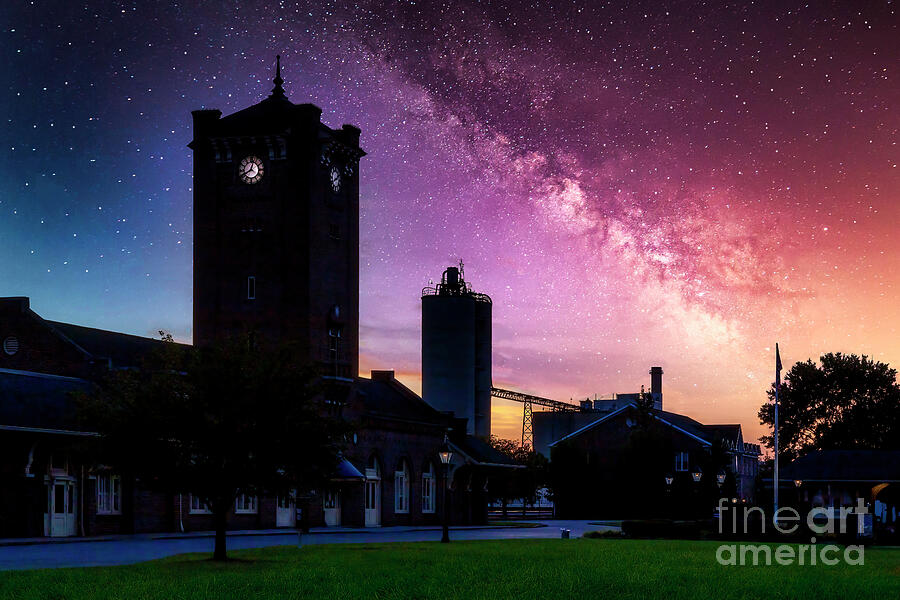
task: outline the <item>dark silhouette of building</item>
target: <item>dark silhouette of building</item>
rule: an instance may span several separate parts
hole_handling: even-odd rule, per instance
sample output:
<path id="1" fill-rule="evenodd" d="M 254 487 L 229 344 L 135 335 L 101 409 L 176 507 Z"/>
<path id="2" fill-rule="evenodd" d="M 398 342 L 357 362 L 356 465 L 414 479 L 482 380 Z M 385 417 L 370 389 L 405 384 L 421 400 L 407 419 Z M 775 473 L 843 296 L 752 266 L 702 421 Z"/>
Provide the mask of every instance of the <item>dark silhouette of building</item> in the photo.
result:
<path id="1" fill-rule="evenodd" d="M 613 394 L 609 396 L 594 399 L 588 398 L 580 401 L 576 410 L 556 410 L 532 413 L 534 450 L 549 458 L 551 444 L 559 439 L 596 421 L 602 417 L 629 405 L 638 403 L 641 399 L 642 395 L 646 395 L 643 386 L 641 392 Z M 654 366 L 648 371 L 651 376 L 649 397 L 652 402 L 652 408 L 659 411 L 663 410 L 662 367 Z"/>
<path id="2" fill-rule="evenodd" d="M 492 303 L 489 296 L 474 292 L 466 281 L 461 267 L 449 267 L 444 271 L 440 284 L 423 289 L 422 302 L 422 375 L 423 399 L 438 410 L 452 413 L 458 418 L 466 418 L 468 434 L 488 439 L 491 432 L 492 334 Z"/>
<path id="3" fill-rule="evenodd" d="M 836 513 L 842 508 L 857 507 L 861 501 L 867 507 L 870 517 L 864 517 L 867 525 L 873 525 L 874 531 L 863 532 L 894 542 L 900 541 L 900 450 L 846 449 L 813 450 L 786 465 L 779 476 L 779 487 L 783 505 L 793 505 L 804 514 L 815 508 L 823 508 Z M 764 481 L 765 490 L 771 496 L 773 478 L 771 472 Z M 852 537 L 856 537 L 856 523 L 851 522 L 847 525 Z"/>
<path id="4" fill-rule="evenodd" d="M 193 111 L 194 139 L 188 146 L 193 150 L 194 198 L 194 343 L 203 345 L 223 336 L 252 330 L 263 342 L 299 342 L 307 349 L 309 361 L 321 364 L 324 373 L 350 379 L 358 374 L 358 333 L 359 159 L 366 154 L 359 147 L 360 129 L 348 124 L 333 130 L 321 122 L 321 109 L 311 104 L 292 104 L 283 90 L 279 59 L 273 90 L 267 99 L 223 118 L 218 110 Z"/>
<path id="5" fill-rule="evenodd" d="M 239 496 L 230 512 L 228 526 L 233 529 L 295 527 L 298 499 L 310 526 L 362 526 L 438 524 L 444 508 L 440 486 L 445 482 L 438 454 L 446 439 L 453 452 L 446 500 L 453 524 L 485 523 L 488 495 L 497 469 L 515 467 L 508 458 L 465 431 L 474 422 L 470 414 L 451 415 L 434 408 L 395 379 L 392 371 L 373 371 L 371 380 L 358 377 L 358 191 L 359 129 L 347 124 L 337 131 L 321 124 L 319 107 L 289 102 L 283 91 L 279 60 L 272 95 L 255 105 L 223 118 L 218 110 L 195 110 L 193 139 L 195 219 L 194 266 L 194 341 L 205 345 L 228 335 L 251 332 L 259 344 L 298 343 L 328 382 L 329 405 L 357 427 L 329 483 L 308 498 Z M 93 463 L 81 450 L 97 434 L 77 416 L 71 392 L 84 392 L 114 369 L 140 367 L 142 358 L 162 341 L 45 320 L 30 310 L 28 297 L 0 298 L 0 536 L 65 536 L 211 529 L 212 513 L 189 489 L 177 493 L 149 490 L 133 478 Z M 469 325 L 478 334 L 469 384 L 486 390 L 487 407 L 477 409 L 489 433 L 490 353 L 490 300 L 468 292 L 465 301 L 479 304 Z"/>
<path id="6" fill-rule="evenodd" d="M 693 495 L 700 488 L 715 492 L 719 475 L 728 478 L 728 489 L 720 486 L 719 491 L 742 502 L 752 501 L 758 472 L 760 445 L 744 442 L 740 424 L 705 425 L 687 416 L 650 407 L 643 409 L 635 402 L 629 402 L 611 413 L 572 413 L 589 416 L 590 422 L 549 444 L 548 452 L 554 472 L 556 515 L 563 518 L 630 517 L 639 516 L 649 505 L 660 512 L 653 514 L 642 513 L 644 517 L 668 514 L 673 507 L 665 505 L 674 497 L 689 498 L 688 504 L 693 511 L 698 505 Z M 712 463 L 716 463 L 714 472 L 709 470 Z"/>

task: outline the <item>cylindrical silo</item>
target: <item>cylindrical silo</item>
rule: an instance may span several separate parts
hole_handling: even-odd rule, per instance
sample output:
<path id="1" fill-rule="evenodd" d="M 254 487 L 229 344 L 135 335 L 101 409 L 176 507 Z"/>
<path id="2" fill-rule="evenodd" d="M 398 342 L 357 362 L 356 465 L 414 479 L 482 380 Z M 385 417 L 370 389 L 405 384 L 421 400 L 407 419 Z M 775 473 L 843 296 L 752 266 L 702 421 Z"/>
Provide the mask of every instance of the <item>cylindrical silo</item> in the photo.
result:
<path id="1" fill-rule="evenodd" d="M 440 285 L 422 291 L 422 357 L 423 399 L 437 410 L 454 413 L 455 417 L 467 419 L 467 433 L 484 437 L 490 436 L 491 340 L 491 300 L 486 295 L 473 293 L 458 267 L 449 267 L 443 274 Z"/>
<path id="2" fill-rule="evenodd" d="M 474 403 L 475 420 L 474 425 L 475 435 L 485 438 L 489 438 L 491 431 L 491 396 L 492 374 L 492 303 L 487 296 L 480 294 L 475 294 L 475 380 Z"/>

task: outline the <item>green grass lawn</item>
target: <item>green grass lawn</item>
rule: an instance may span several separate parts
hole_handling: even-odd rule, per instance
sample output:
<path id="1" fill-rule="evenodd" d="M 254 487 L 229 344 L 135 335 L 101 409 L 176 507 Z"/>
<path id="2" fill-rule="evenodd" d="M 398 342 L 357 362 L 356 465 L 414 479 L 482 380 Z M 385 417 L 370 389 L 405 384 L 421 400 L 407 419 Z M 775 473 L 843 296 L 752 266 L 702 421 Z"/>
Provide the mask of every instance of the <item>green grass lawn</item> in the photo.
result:
<path id="1" fill-rule="evenodd" d="M 335 598 L 482 598 L 494 600 L 501 598 L 552 600 L 558 598 L 657 598 L 714 599 L 833 598 L 900 598 L 900 549 L 866 548 L 864 566 L 720 566 L 714 558 L 718 542 L 578 539 L 574 540 L 525 540 L 436 543 L 413 543 L 284 547 L 231 552 L 232 557 L 240 560 L 223 564 L 210 563 L 207 555 L 184 555 L 132 566 L 9 572 L 0 572 L 0 598 L 32 599 L 143 598 Z"/>

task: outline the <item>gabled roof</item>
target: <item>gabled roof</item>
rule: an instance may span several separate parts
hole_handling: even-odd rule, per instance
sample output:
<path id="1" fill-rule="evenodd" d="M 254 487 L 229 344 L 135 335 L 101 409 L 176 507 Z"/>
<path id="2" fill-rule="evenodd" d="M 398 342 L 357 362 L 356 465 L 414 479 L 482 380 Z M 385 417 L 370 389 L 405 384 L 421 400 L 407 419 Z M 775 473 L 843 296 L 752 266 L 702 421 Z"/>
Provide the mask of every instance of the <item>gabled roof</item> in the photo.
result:
<path id="1" fill-rule="evenodd" d="M 900 450 L 817 450 L 797 459 L 784 467 L 779 478 L 781 480 L 822 481 L 900 482 Z"/>
<path id="2" fill-rule="evenodd" d="M 87 433 L 75 418 L 75 404 L 71 393 L 89 391 L 91 383 L 83 379 L 8 369 L 0 369 L 0 429 L 13 430 L 38 431 L 53 433 Z"/>
<path id="3" fill-rule="evenodd" d="M 687 416 L 660 410 L 650 409 L 650 413 L 657 421 L 674 429 L 694 439 L 705 446 L 710 446 L 713 438 L 713 432 L 707 430 L 706 426 Z M 632 412 L 637 410 L 636 404 L 630 403 L 619 409 L 606 415 L 550 444 L 553 447 L 566 440 L 579 436 L 616 417 L 626 412 Z"/>
<path id="4" fill-rule="evenodd" d="M 448 417 L 433 408 L 412 391 L 395 378 L 391 371 L 374 371 L 372 379 L 360 378 L 356 379 L 358 396 L 365 411 L 369 415 L 406 421 L 413 421 L 443 426 L 448 424 Z"/>
<path id="5" fill-rule="evenodd" d="M 164 343 L 160 340 L 59 322 L 44 321 L 52 328 L 96 359 L 109 360 L 117 367 L 135 367 L 140 365 L 142 358 Z"/>
<path id="6" fill-rule="evenodd" d="M 93 328 L 67 323 L 46 320 L 31 309 L 29 299 L 25 297 L 13 297 L 11 298 L 0 298 L 0 303 L 7 305 L 17 305 L 22 318 L 29 319 L 46 330 L 57 339 L 73 348 L 86 360 L 98 362 L 110 361 L 112 365 L 119 368 L 140 366 L 142 358 L 150 352 L 164 343 L 160 340 L 123 333 Z"/>

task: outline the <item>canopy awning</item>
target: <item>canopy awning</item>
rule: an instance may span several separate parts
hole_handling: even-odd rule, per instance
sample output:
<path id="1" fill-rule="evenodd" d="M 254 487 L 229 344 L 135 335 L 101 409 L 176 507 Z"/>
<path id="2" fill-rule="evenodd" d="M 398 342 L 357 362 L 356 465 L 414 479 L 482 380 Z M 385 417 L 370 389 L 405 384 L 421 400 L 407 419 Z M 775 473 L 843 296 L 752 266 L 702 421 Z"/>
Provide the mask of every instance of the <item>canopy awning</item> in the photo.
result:
<path id="1" fill-rule="evenodd" d="M 347 459 L 342 459 L 335 471 L 334 475 L 331 477 L 331 481 L 335 482 L 356 481 L 360 481 L 365 480 L 365 476 Z"/>

